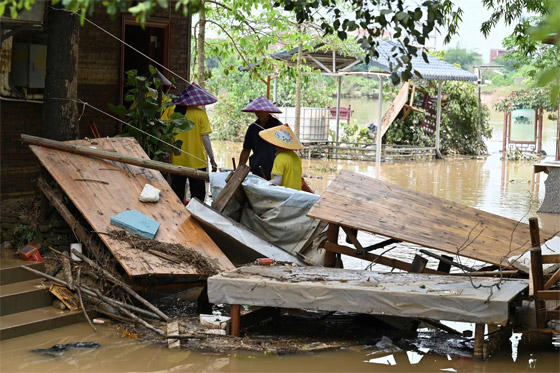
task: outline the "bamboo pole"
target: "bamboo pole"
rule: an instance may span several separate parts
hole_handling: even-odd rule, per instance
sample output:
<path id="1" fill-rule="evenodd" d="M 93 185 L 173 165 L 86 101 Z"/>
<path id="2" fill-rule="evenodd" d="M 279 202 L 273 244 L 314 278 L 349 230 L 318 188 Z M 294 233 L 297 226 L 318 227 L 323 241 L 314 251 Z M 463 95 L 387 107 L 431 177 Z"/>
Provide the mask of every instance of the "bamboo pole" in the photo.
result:
<path id="1" fill-rule="evenodd" d="M 186 167 L 174 165 L 168 163 L 139 158 L 99 149 L 93 149 L 85 146 L 57 141 L 24 134 L 21 134 L 22 141 L 28 144 L 41 146 L 55 149 L 85 156 L 101 158 L 146 168 L 158 170 L 164 172 L 205 180 L 209 180 L 209 173 Z"/>

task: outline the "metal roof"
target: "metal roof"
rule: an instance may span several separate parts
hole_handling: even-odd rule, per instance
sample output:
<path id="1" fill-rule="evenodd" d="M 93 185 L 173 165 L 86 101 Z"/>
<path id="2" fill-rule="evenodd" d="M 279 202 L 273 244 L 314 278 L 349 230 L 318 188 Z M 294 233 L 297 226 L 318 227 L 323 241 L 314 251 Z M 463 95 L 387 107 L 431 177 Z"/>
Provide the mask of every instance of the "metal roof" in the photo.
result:
<path id="1" fill-rule="evenodd" d="M 430 80 L 446 80 L 469 81 L 477 81 L 476 75 L 430 55 L 428 55 L 428 63 L 426 63 L 420 54 L 417 56 L 413 56 L 411 60 L 413 69 L 417 71 L 421 74 L 423 79 Z M 393 48 L 398 48 L 399 44 L 393 41 L 380 40 L 378 44 L 377 50 L 379 54 L 379 58 L 370 58 L 370 64 L 375 66 L 385 71 L 391 71 L 390 67 L 391 61 L 395 67 L 397 62 L 393 54 L 397 51 Z"/>
<path id="2" fill-rule="evenodd" d="M 362 63 L 362 59 L 356 56 L 342 54 L 331 50 L 322 49 L 325 43 L 321 43 L 316 45 L 313 51 L 304 50 L 302 54 L 305 61 L 305 65 L 309 66 L 327 73 L 333 73 L 333 63 L 335 66 L 334 72 L 341 71 Z M 294 56 L 298 53 L 298 46 L 288 51 L 282 51 L 277 53 L 272 56 L 274 59 L 286 61 L 288 64 L 295 65 L 296 63 Z"/>

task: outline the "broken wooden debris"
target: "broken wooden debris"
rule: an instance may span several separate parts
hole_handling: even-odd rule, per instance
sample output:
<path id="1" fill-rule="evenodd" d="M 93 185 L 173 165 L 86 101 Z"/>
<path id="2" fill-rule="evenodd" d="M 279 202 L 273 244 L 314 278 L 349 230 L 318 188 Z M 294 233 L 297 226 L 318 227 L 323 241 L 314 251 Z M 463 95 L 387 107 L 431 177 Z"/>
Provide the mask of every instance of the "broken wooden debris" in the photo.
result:
<path id="1" fill-rule="evenodd" d="M 90 225 L 81 232 L 76 231 L 79 239 L 93 254 L 104 250 L 96 250 L 90 247 L 91 232 L 107 232 L 110 228 L 110 217 L 127 209 L 134 209 L 161 223 L 157 234 L 158 240 L 167 243 L 180 243 L 200 253 L 211 260 L 219 270 L 232 269 L 233 265 L 189 214 L 171 189 L 167 182 L 159 172 L 126 164 L 88 157 L 31 144 L 30 148 L 58 184 Z M 151 254 L 137 250 L 124 242 L 117 241 L 106 235 L 99 234 L 100 238 L 130 278 L 140 280 L 146 276 L 163 280 L 172 276 L 181 282 L 199 281 L 201 275 L 191 263 L 183 261 L 179 264 Z M 105 138 L 93 140 L 75 140 L 70 143 L 88 146 L 94 145 L 98 148 L 122 154 L 129 154 L 138 158 L 148 158 L 134 138 Z M 138 201 L 138 195 L 146 182 L 161 190 L 161 200 L 156 204 L 148 204 Z M 78 183 L 75 178 L 95 178 L 109 181 L 109 185 L 94 183 Z M 79 226 L 72 214 L 66 214 L 65 219 L 73 229 Z M 56 208 L 62 210 L 65 204 L 54 202 Z"/>
<path id="2" fill-rule="evenodd" d="M 470 258 L 503 267 L 509 266 L 508 258 L 521 254 L 529 249 L 529 225 L 466 206 L 386 182 L 347 171 L 342 171 L 329 186 L 309 211 L 308 216 L 339 226 L 343 226 L 360 230 Z M 542 231 L 541 243 L 553 237 L 555 233 Z M 330 244 L 338 243 L 329 239 Z M 401 211 L 408 212 L 402 215 Z"/>
<path id="3" fill-rule="evenodd" d="M 51 293 L 59 299 L 69 310 L 74 311 L 78 310 L 80 308 L 78 299 L 74 295 L 67 287 L 61 286 L 57 284 L 51 284 L 49 291 Z"/>
<path id="4" fill-rule="evenodd" d="M 162 312 L 160 310 L 138 294 L 122 281 L 117 278 L 81 253 L 74 249 L 72 249 L 72 253 L 81 259 L 88 264 L 94 269 L 101 272 L 106 279 L 111 282 L 118 286 L 161 318 L 165 321 L 169 321 L 169 317 Z"/>
<path id="5" fill-rule="evenodd" d="M 213 201 L 212 206 L 215 210 L 219 212 L 223 212 L 229 202 L 239 189 L 250 170 L 248 166 L 244 164 L 240 164 L 237 169 L 228 175 L 228 179 L 226 185 L 216 197 Z"/>

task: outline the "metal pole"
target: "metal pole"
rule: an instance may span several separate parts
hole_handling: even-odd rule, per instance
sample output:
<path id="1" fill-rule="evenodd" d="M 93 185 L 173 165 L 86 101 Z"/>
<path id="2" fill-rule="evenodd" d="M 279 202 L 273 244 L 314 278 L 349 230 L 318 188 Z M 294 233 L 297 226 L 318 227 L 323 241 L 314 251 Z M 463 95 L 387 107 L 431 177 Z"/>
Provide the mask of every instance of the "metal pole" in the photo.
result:
<path id="1" fill-rule="evenodd" d="M 383 120 L 383 78 L 380 76 L 378 76 L 379 82 L 378 101 L 379 99 L 378 114 L 377 126 L 376 145 L 376 163 L 379 164 L 381 160 L 382 139 L 383 125 L 382 118 Z M 377 172 L 377 178 L 379 178 L 379 174 Z"/>
<path id="2" fill-rule="evenodd" d="M 273 100 L 275 104 L 277 102 L 277 98 L 278 82 L 278 76 L 274 79 L 273 92 Z"/>
<path id="3" fill-rule="evenodd" d="M 441 103 L 442 97 L 441 92 L 442 82 L 440 79 L 438 82 L 437 104 L 436 128 L 436 138 L 435 140 L 436 154 L 438 158 L 441 158 L 440 147 L 440 135 L 441 113 Z"/>
<path id="4" fill-rule="evenodd" d="M 337 98 L 336 119 L 336 141 L 338 144 L 339 140 L 339 131 L 340 117 L 340 113 L 341 85 L 341 81 L 342 77 L 341 76 L 337 76 Z"/>
<path id="5" fill-rule="evenodd" d="M 482 75 L 482 71 L 480 67 L 478 70 L 477 68 L 478 76 L 478 117 L 477 132 L 477 136 L 479 144 L 482 142 L 481 131 L 482 114 L 481 113 L 481 87 L 482 83 L 481 79 Z M 480 150 L 481 149 L 477 150 L 477 154 L 480 154 Z"/>

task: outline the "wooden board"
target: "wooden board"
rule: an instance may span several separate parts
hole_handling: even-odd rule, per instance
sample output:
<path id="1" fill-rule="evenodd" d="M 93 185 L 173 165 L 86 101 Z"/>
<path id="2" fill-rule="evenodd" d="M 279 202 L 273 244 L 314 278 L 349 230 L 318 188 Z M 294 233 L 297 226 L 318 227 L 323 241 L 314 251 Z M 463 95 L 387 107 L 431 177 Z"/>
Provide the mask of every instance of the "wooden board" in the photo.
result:
<path id="1" fill-rule="evenodd" d="M 528 225 L 450 201 L 344 170 L 336 178 L 309 211 L 308 216 L 318 219 L 424 246 L 471 258 L 492 264 L 504 266 L 508 265 L 506 258 L 524 253 L 531 245 Z M 540 237 L 543 242 L 553 237 L 553 233 L 541 230 Z"/>
<path id="2" fill-rule="evenodd" d="M 377 136 L 382 136 L 385 134 L 389 127 L 396 118 L 408 100 L 410 83 L 405 82 L 398 93 L 387 112 L 384 115 L 382 119 L 382 125 L 379 131 Z"/>
<path id="3" fill-rule="evenodd" d="M 110 217 L 129 209 L 135 209 L 162 224 L 154 238 L 159 241 L 170 243 L 179 243 L 192 248 L 214 262 L 223 271 L 234 267 L 227 258 L 186 210 L 161 173 L 157 171 L 112 161 L 83 156 L 40 146 L 31 145 L 30 147 L 41 163 L 49 172 L 96 232 L 104 232 L 120 228 L 110 225 Z M 164 276 L 172 275 L 198 278 L 201 274 L 192 266 L 187 263 L 177 264 L 151 254 L 132 248 L 126 243 L 112 239 L 104 234 L 98 234 L 129 276 L 159 275 Z M 82 145 L 148 159 L 146 154 L 135 139 L 125 137 L 69 141 L 69 143 Z M 160 201 L 156 203 L 142 203 L 138 198 L 146 182 L 161 190 Z"/>
<path id="4" fill-rule="evenodd" d="M 476 278 L 470 279 L 466 276 L 456 276 L 404 273 L 380 273 L 369 271 L 319 267 L 249 266 L 221 273 L 208 279 L 208 294 L 210 302 L 231 304 L 289 308 L 298 308 L 327 311 L 339 311 L 456 321 L 506 325 L 509 317 L 510 302 L 529 285 L 527 280 L 507 280 L 500 283 L 500 279 Z"/>

